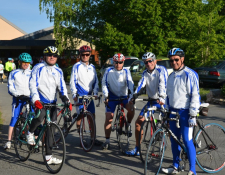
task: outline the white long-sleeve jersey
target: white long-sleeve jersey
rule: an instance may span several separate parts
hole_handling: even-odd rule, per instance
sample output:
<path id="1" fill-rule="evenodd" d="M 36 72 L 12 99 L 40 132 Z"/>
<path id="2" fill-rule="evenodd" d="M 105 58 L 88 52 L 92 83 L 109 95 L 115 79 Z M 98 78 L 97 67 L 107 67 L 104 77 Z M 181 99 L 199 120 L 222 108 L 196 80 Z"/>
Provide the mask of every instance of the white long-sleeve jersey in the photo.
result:
<path id="1" fill-rule="evenodd" d="M 99 90 L 97 74 L 95 68 L 93 64 L 86 65 L 86 63 L 80 61 L 73 66 L 71 74 L 70 83 L 70 88 L 72 93 L 73 99 L 77 94 L 80 96 L 87 95 L 91 95 L 93 91 L 93 95 L 98 95 L 98 90 Z"/>
<path id="2" fill-rule="evenodd" d="M 15 97 L 17 97 L 21 95 L 30 96 L 29 81 L 31 74 L 31 70 L 27 69 L 26 70 L 22 69 L 17 69 L 13 71 L 12 71 L 9 76 L 8 83 L 8 90 L 9 94 Z"/>
<path id="3" fill-rule="evenodd" d="M 184 66 L 181 70 L 172 72 L 169 76 L 168 78 L 167 91 L 167 103 L 168 107 L 171 107 L 177 109 L 189 109 L 189 114 L 192 116 L 196 116 L 198 112 L 200 105 L 199 84 L 199 79 L 197 73 L 195 72 L 191 69 L 186 66 Z"/>
<path id="4" fill-rule="evenodd" d="M 149 98 L 154 99 L 161 99 L 159 100 L 165 103 L 166 93 L 166 89 L 167 83 L 168 73 L 165 67 L 157 65 L 156 65 L 154 70 L 151 73 L 147 70 L 145 70 L 142 74 L 142 78 L 141 78 L 135 91 L 135 93 L 137 93 L 143 88 L 146 86 L 146 91 L 148 95 Z"/>
<path id="5" fill-rule="evenodd" d="M 131 98 L 133 94 L 134 84 L 131 75 L 130 70 L 127 68 L 123 68 L 122 70 L 118 71 L 113 67 L 108 67 L 110 68 L 107 68 L 104 74 L 102 81 L 102 90 L 104 97 L 114 98 L 128 96 L 128 87 L 131 93 L 130 96 Z"/>
<path id="6" fill-rule="evenodd" d="M 57 89 L 59 90 L 60 96 L 64 95 L 68 98 L 66 85 L 64 79 L 62 70 L 56 66 L 49 66 L 45 61 L 44 63 L 40 63 L 35 66 L 34 67 L 31 73 L 31 77 L 29 83 L 31 94 L 32 101 L 33 103 L 37 100 L 39 100 L 45 103 L 55 103 L 57 100 L 56 96 L 57 94 Z"/>
<path id="7" fill-rule="evenodd" d="M 0 64 L 0 72 L 1 74 L 4 73 L 4 65 L 2 64 Z"/>

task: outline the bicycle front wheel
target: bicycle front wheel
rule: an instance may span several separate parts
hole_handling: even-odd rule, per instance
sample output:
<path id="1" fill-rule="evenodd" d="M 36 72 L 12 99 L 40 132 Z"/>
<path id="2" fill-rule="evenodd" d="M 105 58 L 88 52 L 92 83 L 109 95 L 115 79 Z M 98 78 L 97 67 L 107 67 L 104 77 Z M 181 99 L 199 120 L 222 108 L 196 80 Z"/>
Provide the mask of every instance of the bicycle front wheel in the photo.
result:
<path id="1" fill-rule="evenodd" d="M 29 129 L 29 125 L 27 123 L 25 127 L 24 126 L 25 124 L 26 119 L 22 117 L 20 117 L 17 121 L 14 127 L 14 145 L 16 154 L 18 158 L 22 161 L 26 161 L 29 157 L 30 156 L 29 145 L 27 144 L 26 135 Z M 24 130 L 22 132 L 23 127 L 24 127 Z"/>
<path id="2" fill-rule="evenodd" d="M 96 136 L 96 128 L 95 121 L 93 116 L 90 112 L 86 112 L 88 113 L 85 113 L 83 118 L 81 119 L 80 132 L 80 139 L 81 145 L 83 149 L 85 152 L 89 152 L 92 148 L 94 144 Z"/>
<path id="3" fill-rule="evenodd" d="M 62 132 L 60 128 L 57 124 L 53 123 L 50 123 L 50 126 L 47 126 L 43 134 L 42 143 L 42 153 L 45 165 L 50 172 L 54 174 L 59 172 L 64 164 L 66 151 L 65 140 Z M 51 159 L 47 161 L 46 158 L 49 158 L 48 155 L 51 155 Z"/>
<path id="4" fill-rule="evenodd" d="M 141 160 L 144 164 L 145 161 L 145 158 L 149 143 L 152 135 L 153 135 L 154 131 L 153 132 L 152 122 L 150 121 L 144 121 L 142 124 L 141 129 L 139 135 L 139 140 L 140 146 L 139 144 L 140 152 L 140 156 Z"/>
<path id="5" fill-rule="evenodd" d="M 127 125 L 125 115 L 123 114 L 124 115 L 117 116 L 116 121 L 117 119 L 116 123 L 116 127 L 117 137 L 119 148 L 121 152 L 121 153 L 125 154 L 125 152 L 129 150 L 129 142 L 128 131 L 126 125 Z"/>
<path id="6" fill-rule="evenodd" d="M 157 175 L 159 172 L 160 171 L 163 159 L 165 150 L 166 149 L 167 139 L 166 133 L 161 129 L 157 129 L 150 140 L 150 141 L 146 154 L 145 161 L 145 165 L 144 174 L 147 175 Z"/>
<path id="7" fill-rule="evenodd" d="M 225 164 L 225 131 L 224 127 L 218 124 L 214 123 L 210 123 L 206 125 L 205 125 L 203 131 L 201 128 L 198 132 L 195 139 L 196 149 L 196 161 L 200 168 L 204 171 L 208 173 L 215 173 L 220 171 L 224 168 Z"/>

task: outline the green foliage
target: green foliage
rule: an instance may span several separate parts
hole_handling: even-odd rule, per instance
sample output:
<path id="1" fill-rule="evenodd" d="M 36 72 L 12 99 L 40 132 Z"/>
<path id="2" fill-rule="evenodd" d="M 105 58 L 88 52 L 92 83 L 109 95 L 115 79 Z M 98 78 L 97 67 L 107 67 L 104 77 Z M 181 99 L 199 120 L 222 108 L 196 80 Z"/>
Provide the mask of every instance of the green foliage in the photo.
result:
<path id="1" fill-rule="evenodd" d="M 206 96 L 210 91 L 210 89 L 206 88 L 200 88 L 199 92 L 200 90 L 201 101 L 206 101 Z"/>
<path id="2" fill-rule="evenodd" d="M 117 52 L 121 52 L 127 55 L 132 55 L 140 58 L 144 52 L 149 51 L 153 52 L 157 55 L 162 55 L 166 56 L 169 49 L 173 47 L 181 47 L 186 53 L 185 64 L 191 67 L 195 67 L 208 61 L 214 59 L 220 59 L 225 57 L 225 40 L 224 36 L 225 32 L 225 2 L 222 0 L 157 0 L 70 0 L 40 0 L 40 10 L 47 13 L 50 20 L 54 21 L 54 31 L 58 46 L 60 50 L 65 49 L 72 49 L 80 42 L 80 38 L 96 46 L 96 50 L 99 51 L 100 56 L 105 60 Z"/>

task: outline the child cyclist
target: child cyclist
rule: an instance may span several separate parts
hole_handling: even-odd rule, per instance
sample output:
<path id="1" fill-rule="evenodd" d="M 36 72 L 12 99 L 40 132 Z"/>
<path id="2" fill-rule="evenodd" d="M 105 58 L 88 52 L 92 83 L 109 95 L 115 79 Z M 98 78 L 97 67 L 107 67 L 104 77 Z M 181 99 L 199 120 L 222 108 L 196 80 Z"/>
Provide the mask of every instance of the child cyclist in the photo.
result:
<path id="1" fill-rule="evenodd" d="M 29 82 L 29 81 L 31 74 L 31 70 L 29 69 L 32 58 L 29 53 L 23 53 L 19 55 L 19 62 L 20 68 L 12 71 L 9 76 L 8 81 L 8 91 L 11 96 L 12 94 L 13 99 L 12 106 L 12 116 L 11 121 L 9 126 L 8 135 L 8 140 L 5 145 L 4 147 L 5 151 L 6 149 L 10 149 L 11 145 L 12 134 L 14 126 L 17 121 L 19 117 L 19 115 L 26 101 L 23 100 L 25 96 L 26 97 L 30 97 Z"/>

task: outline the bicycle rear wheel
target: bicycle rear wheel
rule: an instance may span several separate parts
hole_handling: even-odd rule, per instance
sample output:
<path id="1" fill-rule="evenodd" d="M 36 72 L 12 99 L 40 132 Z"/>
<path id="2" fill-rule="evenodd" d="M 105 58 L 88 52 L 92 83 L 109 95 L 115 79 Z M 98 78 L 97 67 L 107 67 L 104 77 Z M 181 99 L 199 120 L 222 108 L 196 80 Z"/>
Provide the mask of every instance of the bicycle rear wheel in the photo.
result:
<path id="1" fill-rule="evenodd" d="M 125 154 L 125 153 L 129 148 L 129 139 L 128 135 L 127 126 L 125 115 L 126 114 L 120 115 L 120 113 L 118 117 L 117 115 L 116 121 L 117 119 L 116 123 L 116 127 L 117 137 L 119 148 L 121 152 L 121 153 Z"/>
<path id="2" fill-rule="evenodd" d="M 196 159 L 197 163 L 202 170 L 208 173 L 215 173 L 220 171 L 224 168 L 225 164 L 225 131 L 224 127 L 218 124 L 214 123 L 210 123 L 206 125 L 205 125 L 203 130 L 200 129 L 197 134 L 195 139 L 196 143 Z"/>
<path id="3" fill-rule="evenodd" d="M 30 156 L 29 145 L 27 144 L 26 137 L 27 132 L 29 129 L 29 125 L 27 124 L 22 132 L 21 131 L 25 124 L 26 119 L 22 117 L 20 117 L 17 121 L 14 127 L 14 145 L 16 154 L 18 158 L 22 161 L 26 161 L 29 157 Z M 21 132 L 21 136 L 20 134 Z"/>
<path id="4" fill-rule="evenodd" d="M 142 124 L 141 129 L 139 135 L 139 144 L 140 142 L 139 148 L 141 161 L 144 163 L 145 162 L 145 158 L 149 143 L 152 135 L 153 135 L 154 131 L 154 130 L 152 126 L 152 122 L 150 121 L 144 121 Z"/>
<path id="5" fill-rule="evenodd" d="M 167 142 L 167 138 L 166 134 L 162 129 L 158 129 L 153 135 L 150 141 L 146 154 L 145 161 L 145 165 L 144 174 L 147 175 L 147 174 L 149 175 L 158 174 L 161 168 L 162 163 Z"/>
<path id="6" fill-rule="evenodd" d="M 86 112 L 88 113 L 85 113 L 83 118 L 81 119 L 80 132 L 80 139 L 81 145 L 83 149 L 85 152 L 89 152 L 92 148 L 94 144 L 96 136 L 96 128 L 95 121 L 93 116 L 90 112 Z"/>
<path id="7" fill-rule="evenodd" d="M 66 151 L 65 140 L 62 132 L 58 125 L 54 123 L 51 123 L 49 127 L 49 137 L 47 131 L 47 126 L 43 134 L 42 143 L 42 153 L 45 165 L 50 172 L 54 174 L 59 172 L 64 164 Z M 49 156 L 49 154 L 53 157 L 57 159 L 62 160 L 61 163 L 55 164 L 49 164 L 46 160 L 47 150 L 47 146 L 48 146 L 52 153 L 52 154 L 48 153 Z M 51 139 L 48 139 L 49 138 Z M 59 142 L 56 142 L 57 141 Z"/>

